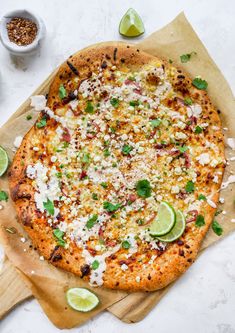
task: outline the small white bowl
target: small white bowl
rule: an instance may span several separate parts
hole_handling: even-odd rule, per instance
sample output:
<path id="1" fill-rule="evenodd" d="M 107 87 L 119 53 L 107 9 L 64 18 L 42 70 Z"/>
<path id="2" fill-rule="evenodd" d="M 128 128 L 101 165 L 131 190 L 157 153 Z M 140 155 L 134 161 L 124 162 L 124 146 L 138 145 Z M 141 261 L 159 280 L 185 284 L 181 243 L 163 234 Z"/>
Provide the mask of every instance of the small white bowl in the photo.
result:
<path id="1" fill-rule="evenodd" d="M 0 23 L 0 38 L 5 48 L 11 53 L 15 55 L 25 55 L 30 54 L 36 51 L 40 46 L 42 40 L 45 36 L 46 30 L 45 25 L 41 18 L 37 15 L 34 13 L 30 12 L 27 10 L 15 10 L 10 12 L 9 12 L 2 17 Z M 34 40 L 31 44 L 24 46 L 20 46 L 10 41 L 8 35 L 7 28 L 7 24 L 13 17 L 17 17 L 29 19 L 35 23 L 36 23 L 37 27 L 37 34 Z"/>

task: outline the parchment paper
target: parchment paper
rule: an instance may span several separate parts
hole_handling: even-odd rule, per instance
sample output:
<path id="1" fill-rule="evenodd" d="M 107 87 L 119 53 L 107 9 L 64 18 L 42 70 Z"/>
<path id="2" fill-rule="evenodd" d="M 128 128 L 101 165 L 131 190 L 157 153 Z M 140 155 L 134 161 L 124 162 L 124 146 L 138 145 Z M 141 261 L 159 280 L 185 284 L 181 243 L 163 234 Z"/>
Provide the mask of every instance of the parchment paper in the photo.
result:
<path id="1" fill-rule="evenodd" d="M 0 235 L 3 240 L 6 253 L 9 259 L 18 270 L 33 294 L 38 300 L 50 320 L 59 328 L 69 328 L 81 324 L 106 308 L 121 319 L 127 322 L 134 322 L 140 320 L 145 316 L 167 291 L 169 287 L 157 292 L 147 293 L 134 293 L 129 295 L 125 292 L 108 290 L 103 288 L 95 288 L 94 291 L 100 299 L 100 305 L 93 311 L 85 314 L 76 312 L 68 307 L 65 298 L 65 291 L 72 286 L 79 286 L 92 289 L 88 284 L 73 275 L 55 268 L 45 261 L 41 261 L 37 252 L 30 248 L 30 241 L 17 221 L 15 211 L 9 198 L 0 214 L 1 222 Z M 230 137 L 235 137 L 235 105 L 232 93 L 227 83 L 186 19 L 182 12 L 175 20 L 161 30 L 156 32 L 139 44 L 140 49 L 167 59 L 172 59 L 175 65 L 179 65 L 192 76 L 200 75 L 208 81 L 209 85 L 208 91 L 213 102 L 221 111 L 221 116 L 224 127 L 229 127 L 229 131 L 224 133 Z M 37 116 L 29 107 L 28 99 L 0 130 L 0 143 L 8 152 L 11 160 L 13 156 L 13 143 L 16 135 L 24 135 L 32 125 Z M 222 208 L 227 214 L 221 214 L 216 218 L 222 225 L 224 230 L 223 237 L 235 229 L 235 223 L 230 223 L 235 214 L 232 200 L 235 196 L 235 186 L 231 186 L 220 195 L 225 198 L 225 203 Z M 203 243 L 203 249 L 219 239 L 210 229 Z M 198 56 L 194 56 L 187 64 L 180 64 L 179 55 L 196 51 Z M 50 76 L 35 93 L 46 93 L 51 79 Z M 0 189 L 8 191 L 8 184 L 5 176 L 0 181 Z M 6 227 L 16 227 L 17 233 L 12 235 L 5 231 Z M 231 163 L 226 169 L 225 180 L 234 167 Z M 27 121 L 25 116 L 30 113 L 34 115 L 32 121 Z M 227 150 L 226 154 L 230 157 L 231 150 Z M 22 237 L 26 238 L 26 243 L 22 242 Z"/>

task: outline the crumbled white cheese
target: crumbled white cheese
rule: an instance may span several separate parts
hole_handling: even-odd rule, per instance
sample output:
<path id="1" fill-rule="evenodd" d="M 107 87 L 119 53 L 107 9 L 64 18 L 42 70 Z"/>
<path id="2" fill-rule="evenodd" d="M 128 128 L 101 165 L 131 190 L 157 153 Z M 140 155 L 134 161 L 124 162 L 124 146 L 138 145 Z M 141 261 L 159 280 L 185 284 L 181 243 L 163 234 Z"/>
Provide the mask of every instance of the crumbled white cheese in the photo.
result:
<path id="1" fill-rule="evenodd" d="M 180 187 L 177 185 L 173 186 L 171 188 L 171 193 L 176 194 L 178 194 L 180 191 Z"/>
<path id="2" fill-rule="evenodd" d="M 203 153 L 197 157 L 196 160 L 198 160 L 200 164 L 204 166 L 205 165 L 210 163 L 210 155 L 207 153 Z"/>
<path id="3" fill-rule="evenodd" d="M 22 142 L 23 138 L 22 136 L 17 136 L 14 141 L 13 145 L 17 148 L 19 148 Z"/>
<path id="4" fill-rule="evenodd" d="M 121 270 L 125 271 L 128 270 L 128 266 L 126 264 L 122 264 L 121 266 Z"/>
<path id="5" fill-rule="evenodd" d="M 47 100 L 46 100 L 45 96 L 41 95 L 30 96 L 31 102 L 30 106 L 31 106 L 37 111 L 43 111 L 45 109 Z"/>
<path id="6" fill-rule="evenodd" d="M 187 114 L 189 118 L 193 116 L 197 118 L 200 117 L 201 113 L 202 113 L 202 109 L 200 105 L 198 104 L 194 104 L 188 107 L 187 108 Z"/>
<path id="7" fill-rule="evenodd" d="M 211 199 L 207 198 L 207 202 L 212 208 L 216 208 L 217 206 Z"/>
<path id="8" fill-rule="evenodd" d="M 227 145 L 233 150 L 235 150 L 235 138 L 228 138 L 227 141 Z"/>

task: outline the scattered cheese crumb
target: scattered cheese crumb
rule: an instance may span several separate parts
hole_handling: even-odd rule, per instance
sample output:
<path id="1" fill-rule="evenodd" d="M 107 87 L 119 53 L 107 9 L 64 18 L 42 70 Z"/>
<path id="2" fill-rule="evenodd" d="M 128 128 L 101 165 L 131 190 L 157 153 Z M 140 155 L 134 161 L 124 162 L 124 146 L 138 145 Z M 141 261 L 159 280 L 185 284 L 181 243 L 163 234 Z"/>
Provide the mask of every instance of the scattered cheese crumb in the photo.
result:
<path id="1" fill-rule="evenodd" d="M 129 268 L 128 267 L 126 264 L 122 264 L 121 267 L 122 270 L 125 271 Z"/>
<path id="2" fill-rule="evenodd" d="M 13 145 L 17 148 L 19 148 L 22 142 L 23 138 L 22 136 L 17 136 L 14 141 Z"/>
<path id="3" fill-rule="evenodd" d="M 27 242 L 25 241 L 27 240 L 23 237 L 19 239 L 21 240 L 20 241 L 23 243 Z"/>

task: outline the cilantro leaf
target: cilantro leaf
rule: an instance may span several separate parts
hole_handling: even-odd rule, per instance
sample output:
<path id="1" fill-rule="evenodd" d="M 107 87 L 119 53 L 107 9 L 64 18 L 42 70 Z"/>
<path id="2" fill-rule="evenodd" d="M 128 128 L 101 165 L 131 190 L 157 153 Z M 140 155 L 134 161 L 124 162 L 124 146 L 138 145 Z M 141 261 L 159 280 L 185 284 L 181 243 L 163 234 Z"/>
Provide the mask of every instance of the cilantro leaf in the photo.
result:
<path id="1" fill-rule="evenodd" d="M 131 246 L 131 244 L 126 240 L 122 242 L 122 248 L 127 249 L 129 249 Z"/>
<path id="2" fill-rule="evenodd" d="M 158 119 L 154 119 L 150 121 L 152 127 L 154 128 L 158 127 L 161 123 L 161 119 L 157 118 Z"/>
<path id="3" fill-rule="evenodd" d="M 188 181 L 185 188 L 187 193 L 191 193 L 194 192 L 195 188 L 194 183 L 192 181 Z"/>
<path id="4" fill-rule="evenodd" d="M 54 229 L 53 232 L 54 237 L 57 239 L 57 244 L 60 246 L 65 247 L 66 243 L 64 239 L 63 238 L 65 233 L 59 229 Z"/>
<path id="5" fill-rule="evenodd" d="M 195 225 L 198 227 L 200 227 L 204 225 L 205 225 L 205 221 L 203 216 L 202 215 L 198 215 L 196 219 Z"/>
<path id="6" fill-rule="evenodd" d="M 193 103 L 192 99 L 190 97 L 186 97 L 184 100 L 184 103 L 187 105 L 192 105 Z"/>
<path id="7" fill-rule="evenodd" d="M 196 52 L 192 52 L 190 53 L 184 54 L 180 56 L 181 62 L 182 63 L 186 63 L 190 60 L 192 55 L 196 55 Z"/>
<path id="8" fill-rule="evenodd" d="M 59 88 L 59 95 L 60 99 L 64 99 L 67 95 L 66 89 L 64 87 L 62 83 Z"/>
<path id="9" fill-rule="evenodd" d="M 40 121 L 36 123 L 36 127 L 38 128 L 42 128 L 46 126 L 47 122 L 46 118 L 43 117 Z"/>
<path id="10" fill-rule="evenodd" d="M 48 199 L 47 198 L 47 202 L 43 202 L 43 206 L 46 211 L 47 209 L 47 211 L 50 215 L 54 215 L 54 203 Z"/>
<path id="11" fill-rule="evenodd" d="M 111 105 L 116 108 L 117 108 L 119 104 L 119 100 L 116 98 L 112 98 L 110 101 Z"/>
<path id="12" fill-rule="evenodd" d="M 204 80 L 198 77 L 196 77 L 192 82 L 193 85 L 200 90 L 206 90 L 208 86 L 208 85 L 207 81 Z"/>
<path id="13" fill-rule="evenodd" d="M 86 223 L 86 227 L 89 229 L 90 229 L 94 226 L 98 219 L 98 215 L 96 214 L 95 214 L 91 216 Z"/>
<path id="14" fill-rule="evenodd" d="M 198 126 L 196 126 L 194 132 L 194 133 L 198 134 L 202 133 L 203 130 L 202 127 Z"/>
<path id="15" fill-rule="evenodd" d="M 8 194 L 4 191 L 0 191 L 0 201 L 8 201 Z"/>
<path id="16" fill-rule="evenodd" d="M 184 145 L 185 146 L 179 146 L 178 148 L 181 153 L 183 153 L 187 151 L 188 149 L 188 147 Z"/>
<path id="17" fill-rule="evenodd" d="M 29 120 L 33 119 L 32 118 L 32 115 L 28 114 L 30 115 L 27 115 L 26 119 Z"/>
<path id="18" fill-rule="evenodd" d="M 93 104 L 89 101 L 87 101 L 86 108 L 85 107 L 85 112 L 92 114 L 94 113 L 94 109 Z"/>
<path id="19" fill-rule="evenodd" d="M 139 104 L 140 104 L 138 100 L 132 100 L 134 101 L 130 101 L 129 105 L 135 107 L 135 106 L 139 106 Z"/>
<path id="20" fill-rule="evenodd" d="M 147 198 L 151 196 L 151 189 L 150 182 L 146 179 L 142 179 L 144 180 L 139 180 L 136 185 L 136 189 L 139 196 L 145 198 Z"/>
<path id="21" fill-rule="evenodd" d="M 99 265 L 100 265 L 98 260 L 94 260 L 91 265 L 93 270 L 94 270 L 98 269 Z"/>
<path id="22" fill-rule="evenodd" d="M 90 154 L 88 153 L 84 153 L 82 159 L 82 163 L 86 163 L 85 164 L 89 163 L 90 159 Z"/>
<path id="23" fill-rule="evenodd" d="M 111 154 L 108 148 L 104 149 L 104 153 L 103 151 L 105 157 L 107 157 L 111 155 Z"/>
<path id="24" fill-rule="evenodd" d="M 97 193 L 92 193 L 92 199 L 94 200 L 98 200 L 98 196 Z"/>
<path id="25" fill-rule="evenodd" d="M 206 196 L 202 194 L 199 194 L 198 199 L 198 200 L 202 200 L 205 201 L 206 200 Z"/>
<path id="26" fill-rule="evenodd" d="M 108 186 L 109 185 L 105 182 L 101 182 L 100 184 L 103 188 L 107 188 Z"/>
<path id="27" fill-rule="evenodd" d="M 126 144 L 125 143 L 122 149 L 122 153 L 125 155 L 129 155 L 129 154 L 133 149 L 133 147 Z"/>
<path id="28" fill-rule="evenodd" d="M 103 208 L 109 212 L 113 212 L 117 210 L 121 207 L 121 204 L 120 203 L 114 204 L 113 204 L 109 202 L 105 201 L 103 204 Z"/>
<path id="29" fill-rule="evenodd" d="M 223 232 L 223 229 L 219 223 L 215 220 L 212 222 L 212 228 L 216 235 L 217 234 L 219 236 L 221 236 Z"/>

